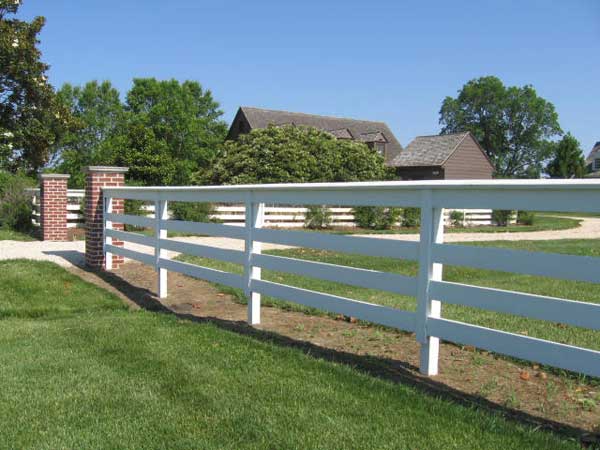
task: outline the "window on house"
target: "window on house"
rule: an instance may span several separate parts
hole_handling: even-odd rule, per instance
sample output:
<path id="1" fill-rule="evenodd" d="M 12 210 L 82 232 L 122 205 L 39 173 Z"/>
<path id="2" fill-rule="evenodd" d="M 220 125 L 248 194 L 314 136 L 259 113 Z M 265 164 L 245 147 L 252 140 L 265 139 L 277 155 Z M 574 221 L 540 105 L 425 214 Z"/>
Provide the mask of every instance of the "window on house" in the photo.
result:
<path id="1" fill-rule="evenodd" d="M 375 150 L 382 155 L 386 154 L 385 153 L 385 143 L 378 142 L 376 143 L 375 144 Z"/>
<path id="2" fill-rule="evenodd" d="M 594 166 L 593 170 L 600 170 L 600 158 L 598 158 L 594 160 Z"/>

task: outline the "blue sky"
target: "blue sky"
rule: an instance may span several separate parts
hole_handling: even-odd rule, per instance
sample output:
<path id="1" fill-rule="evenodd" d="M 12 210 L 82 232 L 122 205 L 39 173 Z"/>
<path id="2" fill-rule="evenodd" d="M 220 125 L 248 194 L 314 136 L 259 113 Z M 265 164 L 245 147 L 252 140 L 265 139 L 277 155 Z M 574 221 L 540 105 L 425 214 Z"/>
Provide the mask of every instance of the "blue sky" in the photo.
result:
<path id="1" fill-rule="evenodd" d="M 540 95 L 555 104 L 563 130 L 572 132 L 580 141 L 586 154 L 600 137 L 600 0 L 442 1 L 282 1 L 104 0 L 71 1 L 24 0 L 20 17 L 46 16 L 47 24 L 41 35 L 44 60 L 51 65 L 50 80 L 57 87 L 66 82 L 81 84 L 93 79 L 110 80 L 124 95 L 134 77 L 193 79 L 212 91 L 226 113 L 224 117 L 229 123 L 240 105 L 386 121 L 404 146 L 416 135 L 438 133 L 439 108 L 445 96 L 454 95 L 467 80 L 484 75 L 497 75 L 508 85 L 532 84 Z"/>

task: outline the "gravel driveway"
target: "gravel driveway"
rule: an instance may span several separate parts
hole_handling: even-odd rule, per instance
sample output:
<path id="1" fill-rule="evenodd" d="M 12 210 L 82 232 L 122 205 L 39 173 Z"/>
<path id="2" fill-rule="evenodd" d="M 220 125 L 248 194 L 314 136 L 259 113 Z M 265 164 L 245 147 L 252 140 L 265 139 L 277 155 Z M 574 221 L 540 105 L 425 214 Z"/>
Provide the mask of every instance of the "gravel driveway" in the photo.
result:
<path id="1" fill-rule="evenodd" d="M 25 242 L 4 240 L 0 242 L 0 260 L 22 258 L 52 261 L 62 266 L 83 265 L 84 259 L 85 243 L 81 241 L 63 242 L 45 242 L 39 241 Z M 600 218 L 579 218 L 582 222 L 580 227 L 566 230 L 527 232 L 499 233 L 446 233 L 444 242 L 479 241 L 508 240 L 512 241 L 525 240 L 580 239 L 600 239 Z M 223 248 L 244 250 L 244 242 L 236 239 L 211 237 L 183 237 L 176 240 L 191 242 Z M 365 235 L 355 235 L 383 239 L 389 239 L 413 241 L 419 241 L 419 234 L 367 234 Z M 154 249 L 127 242 L 126 248 L 146 253 L 153 253 Z M 285 246 L 274 244 L 263 244 L 263 250 L 287 248 Z M 169 252 L 171 257 L 177 254 L 174 252 Z"/>

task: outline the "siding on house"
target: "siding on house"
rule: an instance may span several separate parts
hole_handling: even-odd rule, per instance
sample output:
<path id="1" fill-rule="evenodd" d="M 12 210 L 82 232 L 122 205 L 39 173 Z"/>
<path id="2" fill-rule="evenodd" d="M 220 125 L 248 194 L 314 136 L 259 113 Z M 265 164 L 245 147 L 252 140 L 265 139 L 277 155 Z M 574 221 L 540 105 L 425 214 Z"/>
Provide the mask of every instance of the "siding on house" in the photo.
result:
<path id="1" fill-rule="evenodd" d="M 493 174 L 493 167 L 473 137 L 469 134 L 458 146 L 443 165 L 445 175 L 445 179 L 491 179 Z"/>

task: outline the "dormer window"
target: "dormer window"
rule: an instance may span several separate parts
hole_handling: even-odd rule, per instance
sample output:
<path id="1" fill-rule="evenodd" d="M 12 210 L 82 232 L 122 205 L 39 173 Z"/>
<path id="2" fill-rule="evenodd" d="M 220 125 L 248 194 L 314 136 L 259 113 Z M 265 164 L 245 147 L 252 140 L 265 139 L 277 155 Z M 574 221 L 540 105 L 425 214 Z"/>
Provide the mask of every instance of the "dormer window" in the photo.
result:
<path id="1" fill-rule="evenodd" d="M 381 142 L 376 142 L 374 146 L 376 151 L 381 155 L 384 156 L 385 154 L 385 143 Z"/>

